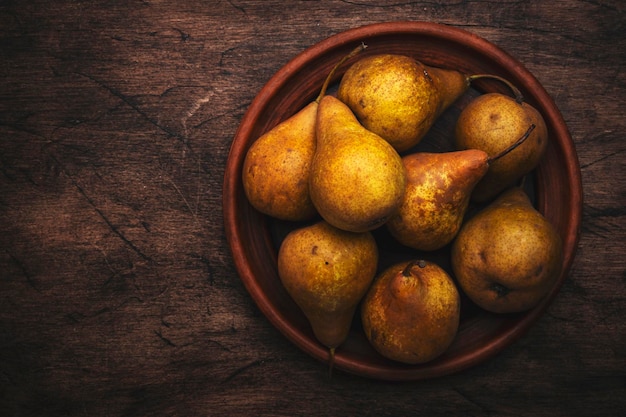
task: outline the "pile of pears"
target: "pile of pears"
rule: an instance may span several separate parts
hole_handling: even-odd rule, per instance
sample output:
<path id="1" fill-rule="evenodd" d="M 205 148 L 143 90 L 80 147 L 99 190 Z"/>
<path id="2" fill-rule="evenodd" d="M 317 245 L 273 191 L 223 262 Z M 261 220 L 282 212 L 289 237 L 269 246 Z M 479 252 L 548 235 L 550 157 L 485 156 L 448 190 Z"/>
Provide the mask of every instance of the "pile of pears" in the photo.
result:
<path id="1" fill-rule="evenodd" d="M 326 91 L 337 69 L 366 49 L 363 43 L 340 60 L 329 73 L 314 101 L 258 138 L 250 147 L 243 164 L 242 181 L 249 203 L 260 212 L 295 225 L 281 242 L 278 252 L 278 275 L 286 290 L 306 316 L 318 341 L 329 350 L 329 364 L 333 363 L 336 351 L 347 338 L 355 320 L 359 320 L 368 341 L 379 354 L 390 360 L 412 365 L 430 362 L 446 352 L 459 332 L 462 293 L 481 309 L 496 314 L 518 313 L 533 308 L 546 296 L 562 272 L 562 242 L 556 229 L 533 205 L 520 182 L 540 163 L 548 142 L 548 130 L 540 113 L 524 100 L 517 87 L 503 78 L 486 74 L 467 75 L 460 71 L 428 66 L 409 56 L 394 54 L 364 54 L 349 65 L 333 95 Z M 432 153 L 414 150 L 442 113 L 467 92 L 474 80 L 487 77 L 502 81 L 511 89 L 511 95 L 493 92 L 479 94 L 460 110 L 454 130 L 455 150 Z M 380 247 L 374 233 L 380 228 L 411 253 L 411 257 L 382 268 Z M 445 249 L 451 267 L 445 269 L 424 254 Z"/>

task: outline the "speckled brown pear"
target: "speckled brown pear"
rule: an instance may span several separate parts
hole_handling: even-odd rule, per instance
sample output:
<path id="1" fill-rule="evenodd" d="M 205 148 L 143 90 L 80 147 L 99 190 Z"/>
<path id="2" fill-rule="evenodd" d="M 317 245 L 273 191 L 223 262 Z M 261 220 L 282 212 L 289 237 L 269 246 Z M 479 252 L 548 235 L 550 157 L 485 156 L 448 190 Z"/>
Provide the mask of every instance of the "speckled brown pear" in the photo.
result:
<path id="1" fill-rule="evenodd" d="M 385 139 L 399 152 L 405 151 L 418 144 L 433 124 L 437 117 L 468 89 L 470 82 L 468 76 L 457 71 L 430 67 L 408 56 L 393 54 L 380 54 L 363 58 L 353 63 L 342 78 L 338 90 L 337 97 L 349 106 L 363 125 Z"/>
<path id="2" fill-rule="evenodd" d="M 309 190 L 313 203 L 321 217 L 336 227 L 344 230 L 356 232 L 370 231 L 384 224 L 396 211 L 400 205 L 405 192 L 406 174 L 400 157 L 390 144 L 374 133 L 369 131 L 362 126 L 348 107 L 334 96 L 326 95 L 319 104 L 316 128 L 317 146 L 312 162 L 309 180 Z"/>
<path id="3" fill-rule="evenodd" d="M 560 275 L 562 266 L 562 244 L 559 234 L 549 221 L 533 207 L 526 193 L 520 187 L 514 187 L 501 195 L 488 206 L 464 224 L 452 245 L 451 262 L 455 276 L 464 293 L 479 306 L 486 310 L 497 313 L 510 313 L 524 311 L 532 308 L 544 298 Z"/>
<path id="4" fill-rule="evenodd" d="M 280 247 L 278 257 L 278 273 L 284 287 L 306 316 L 318 341 L 330 349 L 331 365 L 335 349 L 344 342 L 348 335 L 357 306 L 368 289 L 375 275 L 378 261 L 378 249 L 371 232 L 357 233 L 345 231 L 335 228 L 323 220 L 314 224 L 290 232 L 283 241 Z"/>
<path id="5" fill-rule="evenodd" d="M 357 53 L 364 49 L 366 45 L 361 45 L 337 63 L 328 75 L 317 98 L 302 109 L 261 136 L 252 144 L 247 153 L 243 164 L 242 179 L 244 190 L 251 205 L 263 213 L 282 220 L 297 221 L 310 219 L 317 213 L 308 192 L 308 177 L 316 145 L 315 132 L 315 124 L 319 102 L 326 92 L 329 82 L 340 65 Z"/>
<path id="6" fill-rule="evenodd" d="M 438 153 L 419 152 L 407 155 L 402 158 L 407 175 L 407 185 L 402 204 L 396 213 L 386 223 L 388 230 L 400 243 L 418 250 L 430 251 L 442 248 L 453 240 L 460 228 L 470 202 L 470 198 L 475 187 L 488 171 L 490 165 L 522 145 L 534 130 L 535 126 L 531 125 L 525 133 L 512 144 L 497 155 L 490 157 L 483 150 L 471 149 L 461 151 Z"/>
<path id="7" fill-rule="evenodd" d="M 379 275 L 363 300 L 361 311 L 363 327 L 367 338 L 374 348 L 384 357 L 408 364 L 416 364 L 428 362 L 443 354 L 449 347 L 457 334 L 460 320 L 460 295 L 451 277 L 437 264 L 423 260 L 397 263 L 388 268 Z"/>
<path id="8" fill-rule="evenodd" d="M 402 244 L 415 249 L 428 251 L 439 249 L 453 240 L 459 230 L 469 203 L 471 193 L 474 187 L 487 171 L 489 166 L 487 153 L 479 150 L 466 150 L 462 151 L 439 153 L 415 153 L 404 156 L 403 161 L 407 174 L 407 187 L 402 204 L 396 214 L 390 218 L 386 225 L 391 234 Z"/>
<path id="9" fill-rule="evenodd" d="M 526 174 L 536 168 L 545 152 L 548 142 L 548 130 L 542 115 L 531 105 L 523 101 L 522 95 L 513 85 L 502 79 L 514 90 L 515 98 L 499 93 L 489 93 L 479 96 L 470 102 L 462 111 L 458 118 L 455 132 L 456 148 L 460 150 L 467 149 L 481 149 L 491 156 L 497 154 L 516 140 L 529 126 L 534 125 L 535 129 L 525 142 L 512 152 L 492 164 L 482 180 L 476 185 L 472 197 L 475 202 L 487 202 L 491 200 Z"/>

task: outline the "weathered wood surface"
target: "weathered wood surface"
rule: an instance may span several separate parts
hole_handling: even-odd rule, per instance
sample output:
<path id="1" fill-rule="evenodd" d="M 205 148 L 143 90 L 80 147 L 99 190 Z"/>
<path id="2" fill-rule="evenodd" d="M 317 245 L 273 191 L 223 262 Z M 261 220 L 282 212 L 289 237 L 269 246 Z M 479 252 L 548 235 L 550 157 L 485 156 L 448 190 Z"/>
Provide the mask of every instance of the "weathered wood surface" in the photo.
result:
<path id="1" fill-rule="evenodd" d="M 403 415 L 565 416 L 614 415 L 625 403 L 625 196 L 626 7 L 623 1 L 346 1 L 71 1 L 0 1 L 0 416 Z M 425 382 L 393 384 L 337 373 L 329 381 L 324 367 L 288 342 L 259 312 L 237 277 L 225 239 L 221 206 L 222 177 L 231 140 L 248 105 L 265 82 L 294 55 L 329 36 L 362 24 L 406 19 L 434 21 L 465 28 L 497 44 L 524 63 L 544 85 L 561 110 L 577 146 L 584 186 L 584 216 L 578 253 L 568 280 L 544 317 L 525 336 L 492 360 L 456 375 Z"/>

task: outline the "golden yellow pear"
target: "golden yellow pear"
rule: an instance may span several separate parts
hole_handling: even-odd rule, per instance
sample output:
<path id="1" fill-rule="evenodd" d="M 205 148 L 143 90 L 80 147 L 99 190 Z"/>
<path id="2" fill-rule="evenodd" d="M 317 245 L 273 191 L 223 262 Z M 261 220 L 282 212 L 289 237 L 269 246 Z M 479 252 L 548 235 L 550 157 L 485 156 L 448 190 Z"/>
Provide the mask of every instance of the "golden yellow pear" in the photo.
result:
<path id="1" fill-rule="evenodd" d="M 486 310 L 496 313 L 510 313 L 524 311 L 533 307 L 544 298 L 560 275 L 562 267 L 562 245 L 561 238 L 552 224 L 534 208 L 525 192 L 520 187 L 514 187 L 501 194 L 498 198 L 464 224 L 453 243 L 451 253 L 451 264 L 457 280 L 465 294 L 479 306 Z"/>
<path id="2" fill-rule="evenodd" d="M 349 106 L 363 126 L 385 139 L 400 153 L 416 145 L 424 136 L 433 124 L 437 117 L 468 89 L 470 83 L 469 77 L 457 71 L 430 67 L 410 57 L 396 54 L 381 54 L 365 57 L 352 64 L 342 78 L 338 90 L 337 97 Z"/>
<path id="3" fill-rule="evenodd" d="M 532 126 L 534 127 L 527 140 L 507 155 L 492 163 L 484 177 L 476 186 L 472 195 L 472 199 L 478 202 L 487 202 L 531 171 L 538 165 L 544 153 L 548 143 L 548 132 L 544 119 L 536 109 L 527 103 L 500 93 L 486 93 L 472 100 L 462 111 L 458 118 L 455 132 L 456 148 L 460 150 L 467 149 L 479 149 L 484 151 L 490 156 L 496 155 L 512 144 Z"/>
<path id="4" fill-rule="evenodd" d="M 458 331 L 460 316 L 460 295 L 451 277 L 437 264 L 422 260 L 394 264 L 377 277 L 362 302 L 361 315 L 364 330 L 367 338 L 374 348 L 384 357 L 408 364 L 419 364 L 433 360 L 445 352 L 452 343 Z"/>
<path id="5" fill-rule="evenodd" d="M 308 180 L 311 162 L 316 148 L 315 126 L 319 102 L 326 92 L 328 85 L 334 74 L 341 64 L 365 48 L 362 44 L 340 60 L 328 75 L 317 98 L 302 109 L 261 136 L 251 145 L 244 160 L 242 175 L 243 188 L 251 205 L 260 212 L 282 220 L 297 221 L 310 219 L 317 213 L 308 192 Z"/>
<path id="6" fill-rule="evenodd" d="M 322 344 L 330 349 L 332 362 L 334 351 L 347 338 L 357 306 L 368 289 L 376 273 L 378 258 L 378 249 L 371 232 L 357 233 L 340 230 L 324 221 L 289 232 L 280 247 L 278 257 L 278 274 L 286 290 L 302 310 L 310 323 L 315 336 Z"/>
<path id="7" fill-rule="evenodd" d="M 321 216 L 331 224 L 340 229 L 356 232 L 370 231 L 384 224 L 400 205 L 404 196 L 406 181 L 406 173 L 400 157 L 390 144 L 374 133 L 369 131 L 362 126 L 348 107 L 335 97 L 327 95 L 319 103 L 316 128 L 317 144 L 311 167 L 309 179 L 309 192 L 314 205 Z"/>
<path id="8" fill-rule="evenodd" d="M 249 149 L 244 160 L 243 173 L 243 185 L 248 200 L 254 208 L 263 213 L 279 219 L 294 221 L 311 219 L 316 213 L 308 192 L 308 177 L 312 158 L 315 151 L 315 123 L 318 101 L 309 104 L 293 116 L 278 125 L 255 141 Z"/>

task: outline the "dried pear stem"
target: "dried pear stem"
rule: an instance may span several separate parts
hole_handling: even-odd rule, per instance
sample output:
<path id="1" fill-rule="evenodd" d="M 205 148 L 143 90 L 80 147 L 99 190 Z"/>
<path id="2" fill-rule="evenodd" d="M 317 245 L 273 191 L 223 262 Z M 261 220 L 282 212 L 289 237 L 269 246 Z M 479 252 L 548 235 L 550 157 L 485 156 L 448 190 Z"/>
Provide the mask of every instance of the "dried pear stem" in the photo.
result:
<path id="1" fill-rule="evenodd" d="M 476 74 L 468 77 L 470 82 L 470 83 L 477 79 L 485 78 L 494 79 L 504 83 L 509 87 L 513 94 L 516 102 L 520 104 L 524 101 L 524 97 L 520 91 L 513 83 L 506 79 L 502 77 L 496 75 L 490 74 Z"/>
<path id="2" fill-rule="evenodd" d="M 405 267 L 402 272 L 403 277 L 410 277 L 412 268 L 417 265 L 421 268 L 427 267 L 426 266 L 426 261 L 425 261 L 421 259 L 419 260 L 414 260 L 408 263 Z"/>
<path id="3" fill-rule="evenodd" d="M 335 348 L 333 347 L 334 348 L 329 348 L 329 360 L 328 377 L 331 378 L 332 378 L 332 373 L 334 368 L 335 358 Z"/>
<path id="4" fill-rule="evenodd" d="M 326 91 L 334 75 L 341 65 L 342 65 L 348 60 L 359 53 L 367 48 L 367 44 L 361 43 L 360 45 L 345 56 L 334 66 L 326 78 L 324 83 L 318 96 L 315 101 L 315 102 L 319 103 L 326 93 Z"/>
<path id="5" fill-rule="evenodd" d="M 535 124 L 531 124 L 525 133 L 514 143 L 498 154 L 493 157 L 489 157 L 487 161 L 489 165 L 496 160 L 504 156 L 516 148 L 524 142 L 530 135 L 535 128 Z"/>

